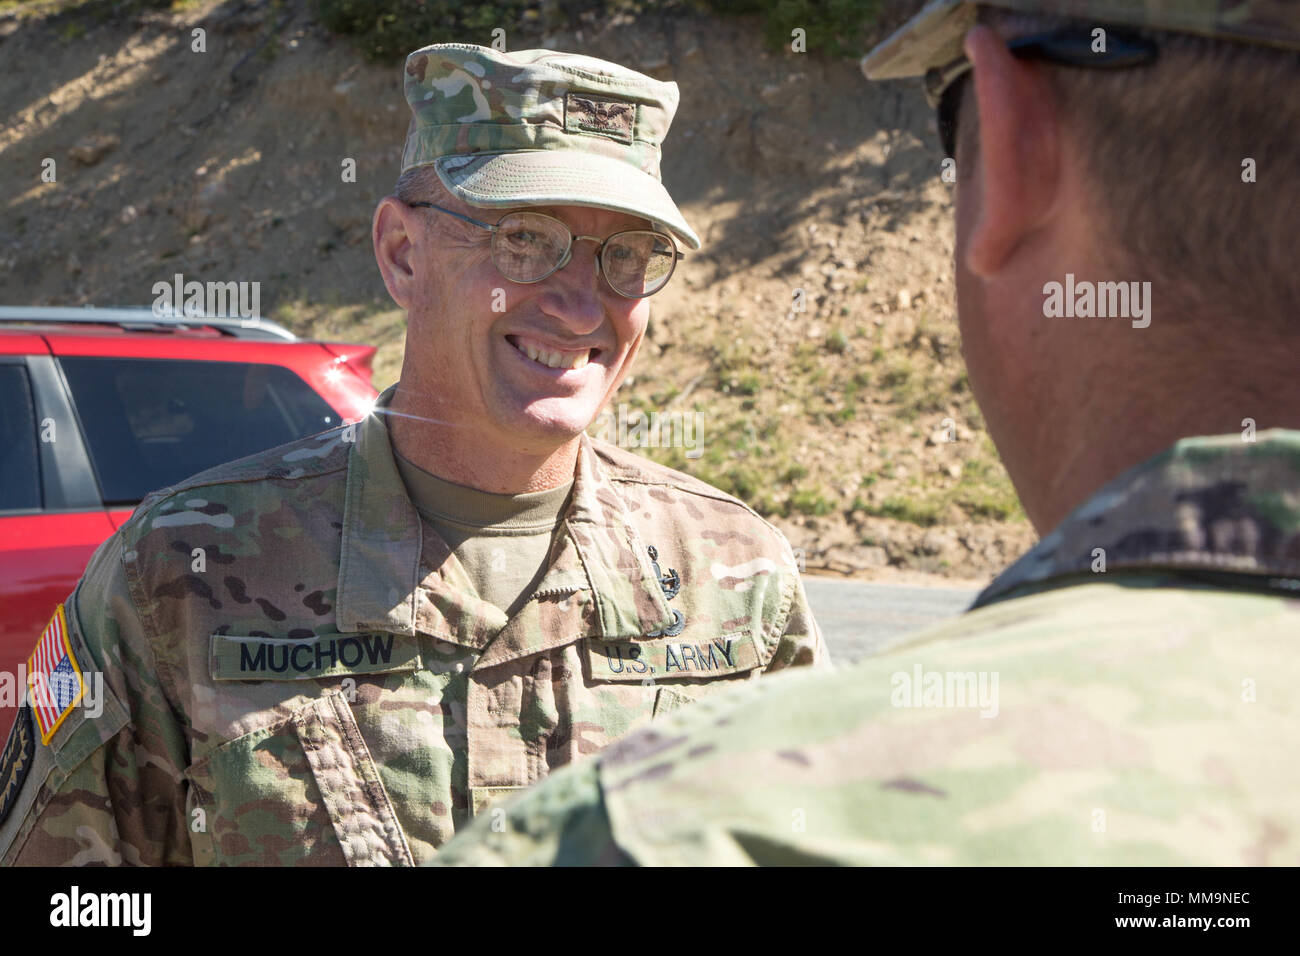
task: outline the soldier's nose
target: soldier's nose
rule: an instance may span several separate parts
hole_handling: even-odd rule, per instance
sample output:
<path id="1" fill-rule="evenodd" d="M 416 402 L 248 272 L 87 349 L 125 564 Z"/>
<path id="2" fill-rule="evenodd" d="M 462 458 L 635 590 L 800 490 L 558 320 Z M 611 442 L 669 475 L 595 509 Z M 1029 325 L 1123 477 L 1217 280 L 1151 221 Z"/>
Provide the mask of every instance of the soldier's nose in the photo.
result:
<path id="1" fill-rule="evenodd" d="M 596 260 L 596 246 L 590 242 L 575 240 L 569 260 L 565 265 L 545 281 L 547 288 L 541 299 L 541 311 L 564 322 L 568 330 L 576 335 L 589 334 L 599 328 L 605 317 L 605 309 L 601 298 L 603 278 Z"/>

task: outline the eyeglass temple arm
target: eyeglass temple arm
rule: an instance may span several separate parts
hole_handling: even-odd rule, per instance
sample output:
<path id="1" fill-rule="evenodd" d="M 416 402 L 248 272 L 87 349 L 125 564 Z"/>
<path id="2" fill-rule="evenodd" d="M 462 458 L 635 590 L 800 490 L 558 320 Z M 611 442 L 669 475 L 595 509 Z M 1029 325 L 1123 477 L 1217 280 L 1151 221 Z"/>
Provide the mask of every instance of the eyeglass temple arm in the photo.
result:
<path id="1" fill-rule="evenodd" d="M 482 222 L 445 208 L 433 203 L 424 201 L 419 202 L 411 202 L 405 203 L 411 207 L 420 207 L 433 208 L 466 222 L 488 229 L 495 232 L 499 226 Z M 674 253 L 677 260 L 682 260 L 686 257 L 680 251 L 674 250 Z"/>
<path id="2" fill-rule="evenodd" d="M 433 208 L 437 210 L 461 220 L 492 231 L 496 231 L 499 226 L 492 224 L 488 224 L 445 208 L 430 202 L 420 201 L 422 202 L 408 202 L 407 205 L 411 207 L 420 207 Z"/>

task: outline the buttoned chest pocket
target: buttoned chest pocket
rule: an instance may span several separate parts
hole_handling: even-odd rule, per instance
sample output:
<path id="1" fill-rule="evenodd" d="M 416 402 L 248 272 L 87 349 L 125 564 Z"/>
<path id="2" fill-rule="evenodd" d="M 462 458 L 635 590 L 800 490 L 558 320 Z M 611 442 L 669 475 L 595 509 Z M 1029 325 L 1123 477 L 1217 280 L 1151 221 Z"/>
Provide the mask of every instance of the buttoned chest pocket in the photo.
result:
<path id="1" fill-rule="evenodd" d="M 187 770 L 191 786 L 188 810 L 196 862 L 230 865 L 411 865 L 411 854 L 387 794 L 344 694 L 331 691 L 295 710 L 282 722 L 225 742 Z"/>
<path id="2" fill-rule="evenodd" d="M 216 745 L 185 771 L 191 784 L 188 810 L 196 861 L 224 865 L 410 865 L 411 853 L 350 702 L 359 684 L 390 673 L 397 678 L 420 667 L 419 647 L 387 635 L 328 635 L 301 640 L 215 635 L 211 638 L 212 707 L 227 711 L 216 721 L 220 725 L 251 714 L 271 718 L 266 726 Z"/>

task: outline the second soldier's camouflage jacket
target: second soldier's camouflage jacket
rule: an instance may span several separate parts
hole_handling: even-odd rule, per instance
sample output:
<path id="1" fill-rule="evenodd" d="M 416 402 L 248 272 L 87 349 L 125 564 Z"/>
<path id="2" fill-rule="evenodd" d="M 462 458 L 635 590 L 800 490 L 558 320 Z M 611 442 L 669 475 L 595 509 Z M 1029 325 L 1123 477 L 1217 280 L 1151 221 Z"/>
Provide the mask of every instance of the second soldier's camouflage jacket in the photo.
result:
<path id="1" fill-rule="evenodd" d="M 973 611 L 833 673 L 795 673 L 719 696 L 613 745 L 596 760 L 556 775 L 505 806 L 505 819 L 473 825 L 442 852 L 434 865 L 498 864 L 783 865 L 1294 865 L 1300 861 L 1300 710 L 1294 690 L 1300 675 L 1300 432 L 1269 431 L 1250 444 L 1237 435 L 1188 439 L 1107 484 L 988 588 Z"/>
<path id="2" fill-rule="evenodd" d="M 818 661 L 825 655 L 786 540 L 743 504 L 696 480 L 583 436 L 572 494 L 546 572 L 531 600 L 512 618 L 477 598 L 461 565 L 415 510 L 396 471 L 385 424 L 374 414 L 362 422 L 214 469 L 146 498 L 128 524 L 98 549 L 66 608 L 69 654 L 88 683 L 103 675 L 102 712 L 73 706 L 47 742 L 30 706 L 20 712 L 0 769 L 0 860 L 6 863 L 249 864 L 407 864 L 424 861 L 494 797 L 524 787 L 708 691 L 775 669 Z"/>

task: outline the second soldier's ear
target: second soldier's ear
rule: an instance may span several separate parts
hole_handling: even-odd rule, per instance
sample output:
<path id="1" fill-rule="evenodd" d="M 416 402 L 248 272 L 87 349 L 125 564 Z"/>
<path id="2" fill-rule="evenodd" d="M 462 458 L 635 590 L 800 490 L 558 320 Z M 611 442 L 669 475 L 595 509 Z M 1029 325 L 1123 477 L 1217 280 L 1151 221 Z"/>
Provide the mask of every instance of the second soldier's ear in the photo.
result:
<path id="1" fill-rule="evenodd" d="M 419 227 L 417 218 L 419 211 L 408 206 L 393 196 L 386 196 L 377 206 L 372 223 L 372 242 L 377 263 L 389 294 L 399 307 L 409 310 L 413 299 L 413 283 L 415 279 L 414 247 L 413 230 Z"/>
<path id="2" fill-rule="evenodd" d="M 1054 95 L 1045 72 L 1038 64 L 1013 57 L 1001 35 L 987 26 L 976 26 L 965 38 L 965 51 L 973 65 L 973 104 L 968 97 L 967 108 L 978 110 L 978 156 L 962 162 L 966 169 L 961 188 L 976 194 L 968 197 L 977 208 L 967 249 L 967 266 L 973 274 L 987 278 L 998 272 L 1023 239 L 1043 227 L 1054 213 L 1059 185 L 1062 142 Z"/>

